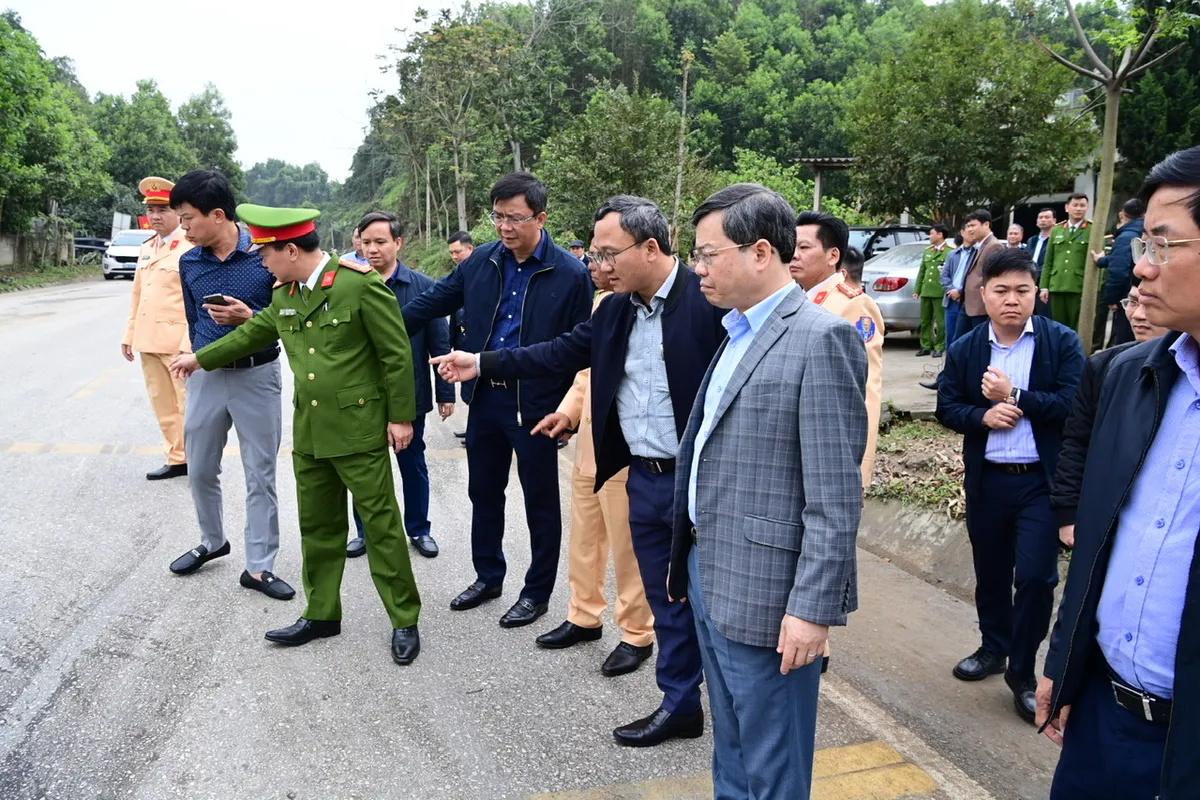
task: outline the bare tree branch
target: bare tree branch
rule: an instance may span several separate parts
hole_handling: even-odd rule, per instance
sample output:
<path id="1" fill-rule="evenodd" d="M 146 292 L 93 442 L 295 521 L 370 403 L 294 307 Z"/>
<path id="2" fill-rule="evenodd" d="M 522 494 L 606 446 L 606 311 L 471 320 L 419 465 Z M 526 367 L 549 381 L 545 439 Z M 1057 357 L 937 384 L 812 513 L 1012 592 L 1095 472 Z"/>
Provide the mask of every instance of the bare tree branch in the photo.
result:
<path id="1" fill-rule="evenodd" d="M 1132 58 L 1134 48 L 1126 47 L 1121 60 L 1117 68 L 1116 68 L 1114 77 L 1119 81 L 1123 80 Z"/>
<path id="2" fill-rule="evenodd" d="M 1157 39 L 1157 33 L 1160 22 L 1159 18 L 1155 17 L 1151 22 L 1142 40 L 1139 44 L 1131 61 L 1132 67 L 1134 70 L 1139 66 Z"/>
<path id="3" fill-rule="evenodd" d="M 1130 71 L 1128 78 L 1131 79 L 1138 77 L 1150 69 L 1177 53 L 1187 45 L 1187 42 L 1181 42 L 1164 53 L 1140 66 Z"/>
<path id="4" fill-rule="evenodd" d="M 1086 34 L 1076 13 L 1072 0 L 1065 0 L 1070 20 L 1079 40 L 1083 47 L 1088 57 L 1099 72 L 1106 79 L 1112 77 L 1112 72 L 1108 67 L 1098 56 L 1092 46 Z"/>
<path id="5" fill-rule="evenodd" d="M 1056 61 L 1062 65 L 1083 76 L 1102 84 L 1107 83 L 1108 77 L 1096 71 L 1077 65 L 1054 51 L 1045 44 L 1035 35 L 1031 35 L 1032 41 Z"/>

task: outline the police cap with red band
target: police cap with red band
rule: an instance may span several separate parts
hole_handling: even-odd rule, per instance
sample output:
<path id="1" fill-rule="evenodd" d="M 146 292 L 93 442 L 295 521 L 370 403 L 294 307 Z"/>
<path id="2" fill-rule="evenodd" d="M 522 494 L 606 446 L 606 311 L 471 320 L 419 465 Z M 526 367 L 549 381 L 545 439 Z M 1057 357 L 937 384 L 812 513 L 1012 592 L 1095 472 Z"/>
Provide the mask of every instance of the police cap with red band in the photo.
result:
<path id="1" fill-rule="evenodd" d="M 239 204 L 236 209 L 237 217 L 246 224 L 255 250 L 266 244 L 299 238 L 315 231 L 314 220 L 321 215 L 319 210 L 310 208 L 275 208 L 252 204 Z"/>
<path id="2" fill-rule="evenodd" d="M 143 195 L 145 204 L 169 204 L 171 191 L 174 187 L 175 183 L 160 177 L 153 176 L 142 179 L 138 185 L 139 192 Z"/>

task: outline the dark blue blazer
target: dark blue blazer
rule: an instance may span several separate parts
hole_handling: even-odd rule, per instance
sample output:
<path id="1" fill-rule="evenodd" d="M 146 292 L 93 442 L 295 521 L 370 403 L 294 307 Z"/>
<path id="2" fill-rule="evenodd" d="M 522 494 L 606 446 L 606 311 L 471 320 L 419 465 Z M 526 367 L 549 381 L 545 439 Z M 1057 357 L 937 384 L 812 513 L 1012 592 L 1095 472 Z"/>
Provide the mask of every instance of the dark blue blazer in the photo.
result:
<path id="1" fill-rule="evenodd" d="M 482 375 L 509 378 L 526 378 L 555 375 L 573 376 L 582 369 L 591 368 L 592 432 L 596 456 L 596 490 L 632 461 L 617 415 L 616 392 L 624 375 L 628 341 L 637 312 L 627 292 L 605 297 L 591 318 L 555 340 L 529 347 L 486 352 L 481 357 Z M 720 321 L 728 311 L 711 306 L 700 290 L 700 278 L 681 263 L 677 263 L 675 279 L 662 311 L 663 352 L 678 438 L 682 438 L 694 401 L 709 365 L 726 334 Z"/>
<path id="2" fill-rule="evenodd" d="M 1018 406 L 1032 425 L 1038 451 L 1048 483 L 1052 485 L 1059 453 L 1063 426 L 1070 412 L 1074 396 L 1082 375 L 1085 361 L 1079 337 L 1072 329 L 1044 317 L 1033 316 L 1034 354 L 1028 390 L 1022 390 Z M 994 404 L 983 396 L 981 382 L 991 359 L 990 324 L 984 323 L 955 341 L 947 351 L 938 393 L 936 416 L 940 423 L 964 435 L 963 452 L 965 471 L 965 488 L 969 497 L 980 489 L 989 429 L 983 422 L 984 415 Z"/>
<path id="3" fill-rule="evenodd" d="M 401 309 L 409 332 L 423 327 L 433 319 L 449 316 L 461 308 L 463 332 L 459 349 L 477 353 L 486 347 L 500 302 L 503 280 L 500 263 L 502 244 L 498 241 L 481 245 L 451 273 Z M 536 270 L 530 279 L 523 303 L 519 342 L 523 346 L 550 340 L 589 318 L 594 287 L 587 269 L 570 253 L 547 239 L 542 260 L 534 263 Z M 573 376 L 554 373 L 552 377 L 523 381 L 518 384 L 518 412 L 529 424 L 555 411 L 572 382 Z M 470 404 L 476 382 L 467 381 L 462 386 L 462 399 Z"/>
<path id="4" fill-rule="evenodd" d="M 425 415 L 433 409 L 433 397 L 431 393 L 430 378 L 432 373 L 436 387 L 436 398 L 439 403 L 455 401 L 454 387 L 443 380 L 429 362 L 430 357 L 447 354 L 450 349 L 449 327 L 446 318 L 436 318 L 424 327 L 408 332 L 414 366 L 414 374 L 416 394 L 416 410 L 419 415 Z M 434 279 L 412 269 L 399 261 L 397 269 L 385 284 L 394 294 L 401 307 L 434 286 Z"/>

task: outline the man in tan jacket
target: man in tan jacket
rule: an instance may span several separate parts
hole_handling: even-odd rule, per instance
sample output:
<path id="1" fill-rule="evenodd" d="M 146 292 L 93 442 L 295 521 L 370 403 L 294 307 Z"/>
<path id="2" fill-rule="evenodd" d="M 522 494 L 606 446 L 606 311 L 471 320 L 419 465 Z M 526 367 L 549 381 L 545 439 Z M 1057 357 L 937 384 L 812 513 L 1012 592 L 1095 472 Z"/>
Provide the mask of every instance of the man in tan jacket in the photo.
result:
<path id="1" fill-rule="evenodd" d="M 142 245 L 135 273 L 130 314 L 121 347 L 122 354 L 127 361 L 132 361 L 136 350 L 140 355 L 149 397 L 163 435 L 167 464 L 147 474 L 147 480 L 158 480 L 187 475 L 184 441 L 185 391 L 183 381 L 173 377 L 167 367 L 179 353 L 190 353 L 191 349 L 179 273 L 179 256 L 193 247 L 180 227 L 178 214 L 168 206 L 173 182 L 157 177 L 148 177 L 140 182 L 139 189 L 144 197 L 149 221 L 156 234 Z"/>
<path id="2" fill-rule="evenodd" d="M 602 615 L 608 607 L 605 594 L 608 554 L 611 548 L 617 587 L 614 620 L 623 631 L 621 641 L 600 668 L 603 675 L 612 677 L 634 671 L 652 653 L 654 618 L 647 600 L 631 538 L 627 489 L 628 466 L 607 480 L 597 493 L 594 489 L 596 477 L 595 447 L 592 434 L 590 369 L 579 371 L 571 388 L 554 414 L 545 417 L 533 431 L 569 439 L 569 430 L 577 430 L 575 461 L 572 476 L 572 518 L 569 549 L 569 581 L 571 589 L 567 620 L 557 628 L 536 638 L 537 645 L 549 649 L 562 649 L 584 641 L 595 641 L 602 637 Z M 608 275 L 599 269 L 601 261 L 594 259 L 587 265 L 597 290 L 593 308 L 612 293 Z"/>

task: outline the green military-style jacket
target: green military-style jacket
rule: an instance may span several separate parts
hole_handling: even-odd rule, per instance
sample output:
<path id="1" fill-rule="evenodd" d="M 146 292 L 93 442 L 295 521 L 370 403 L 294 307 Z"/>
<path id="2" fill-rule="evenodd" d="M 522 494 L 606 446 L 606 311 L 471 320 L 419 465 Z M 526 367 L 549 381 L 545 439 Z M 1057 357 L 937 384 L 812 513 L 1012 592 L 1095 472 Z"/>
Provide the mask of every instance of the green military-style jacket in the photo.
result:
<path id="1" fill-rule="evenodd" d="M 212 370 L 263 349 L 277 339 L 281 340 L 295 377 L 293 450 L 321 459 L 367 452 L 387 445 L 387 423 L 412 422 L 416 417 L 415 386 L 409 341 L 395 297 L 372 267 L 349 262 L 339 263 L 331 258 L 325 265 L 307 302 L 301 297 L 308 289 L 297 283 L 276 284 L 271 304 L 232 332 L 195 353 L 202 368 Z"/>
<path id="2" fill-rule="evenodd" d="M 941 248 L 931 245 L 924 252 L 916 280 L 915 292 L 922 298 L 935 298 L 940 300 L 945 293 L 941 280 L 942 267 L 948 255 L 954 248 L 944 242 Z"/>
<path id="3" fill-rule="evenodd" d="M 1089 255 L 1088 249 L 1091 221 L 1086 219 L 1073 234 L 1069 231 L 1069 220 L 1056 225 L 1046 245 L 1043 269 L 1039 283 L 1040 289 L 1047 289 L 1053 293 L 1082 293 L 1084 273 Z"/>

